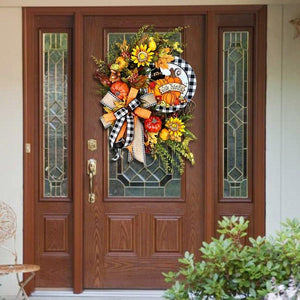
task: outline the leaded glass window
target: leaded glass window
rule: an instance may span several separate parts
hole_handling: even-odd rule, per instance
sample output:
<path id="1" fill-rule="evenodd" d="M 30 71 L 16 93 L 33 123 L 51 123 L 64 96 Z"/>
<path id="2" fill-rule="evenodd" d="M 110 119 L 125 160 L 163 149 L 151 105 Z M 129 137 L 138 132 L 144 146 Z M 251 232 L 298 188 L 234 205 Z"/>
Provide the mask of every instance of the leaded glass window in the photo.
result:
<path id="1" fill-rule="evenodd" d="M 64 197 L 68 196 L 68 114 L 68 33 L 43 33 L 43 99 L 43 171 L 44 197 Z"/>
<path id="2" fill-rule="evenodd" d="M 223 33 L 223 168 L 224 172 L 223 177 L 223 197 L 228 198 L 241 198 L 248 197 L 248 91 L 249 39 L 249 31 L 227 31 Z"/>
<path id="3" fill-rule="evenodd" d="M 128 162 L 128 155 L 127 151 L 123 151 L 124 153 L 123 157 L 116 162 L 112 161 L 112 155 L 110 152 L 108 166 L 109 171 L 108 188 L 108 195 L 111 197 L 173 197 L 177 198 L 181 196 L 181 179 L 180 175 L 177 171 L 173 174 L 166 173 L 162 164 L 159 160 L 155 160 L 150 154 L 146 154 L 146 166 L 136 161 Z M 108 43 L 109 47 L 114 45 L 116 43 L 122 43 L 125 38 L 128 42 L 133 35 L 132 33 L 108 33 Z M 176 40 L 180 41 L 181 37 L 179 32 Z"/>

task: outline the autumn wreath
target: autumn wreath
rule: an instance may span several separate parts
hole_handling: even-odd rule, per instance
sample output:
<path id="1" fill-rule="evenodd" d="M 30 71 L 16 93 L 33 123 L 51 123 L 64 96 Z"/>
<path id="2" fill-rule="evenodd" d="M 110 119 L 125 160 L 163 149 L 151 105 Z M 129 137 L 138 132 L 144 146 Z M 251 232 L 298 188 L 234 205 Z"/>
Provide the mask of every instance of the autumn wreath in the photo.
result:
<path id="1" fill-rule="evenodd" d="M 121 43 L 117 43 L 111 46 L 105 60 L 92 57 L 97 67 L 93 77 L 100 83 L 99 91 L 102 97 L 100 102 L 104 107 L 105 113 L 100 119 L 105 128 L 110 128 L 109 141 L 115 160 L 121 157 L 122 149 L 128 149 L 130 158 L 137 160 L 144 164 L 146 163 L 146 154 L 150 154 L 156 158 L 161 160 L 167 172 L 172 172 L 176 169 L 183 173 L 186 159 L 194 165 L 194 157 L 189 146 L 190 142 L 196 139 L 195 135 L 189 130 L 189 122 L 192 118 L 192 101 L 196 88 L 196 77 L 190 65 L 178 56 L 183 52 L 183 45 L 173 38 L 185 28 L 178 27 L 165 33 L 155 32 L 152 26 L 146 26 L 142 27 L 129 41 L 125 40 Z"/>

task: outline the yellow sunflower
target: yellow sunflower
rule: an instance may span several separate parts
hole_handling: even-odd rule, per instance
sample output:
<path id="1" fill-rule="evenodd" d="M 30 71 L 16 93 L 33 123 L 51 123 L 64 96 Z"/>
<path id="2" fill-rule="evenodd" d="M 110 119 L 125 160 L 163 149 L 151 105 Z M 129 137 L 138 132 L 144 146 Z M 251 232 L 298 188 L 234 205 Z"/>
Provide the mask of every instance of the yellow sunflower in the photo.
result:
<path id="1" fill-rule="evenodd" d="M 149 65 L 149 64 L 152 60 L 153 52 L 151 52 L 151 49 L 147 48 L 147 45 L 143 45 L 143 44 L 139 46 L 135 46 L 137 47 L 133 49 L 131 58 L 133 61 L 135 63 L 139 66 Z"/>
<path id="2" fill-rule="evenodd" d="M 178 118 L 171 117 L 166 121 L 166 125 L 164 125 L 168 128 L 169 132 L 170 139 L 178 141 L 182 140 L 181 139 L 182 133 L 185 132 L 185 124 Z"/>

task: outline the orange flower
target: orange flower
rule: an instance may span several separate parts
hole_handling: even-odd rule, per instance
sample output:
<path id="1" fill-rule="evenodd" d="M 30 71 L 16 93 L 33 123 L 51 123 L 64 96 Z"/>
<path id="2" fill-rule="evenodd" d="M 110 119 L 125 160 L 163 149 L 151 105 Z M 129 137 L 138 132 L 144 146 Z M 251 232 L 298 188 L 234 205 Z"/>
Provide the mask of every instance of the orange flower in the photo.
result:
<path id="1" fill-rule="evenodd" d="M 158 53 L 159 58 L 157 62 L 155 62 L 155 67 L 157 68 L 168 69 L 168 63 L 174 60 L 174 57 L 172 55 L 168 54 L 170 52 L 170 48 L 164 48 L 159 50 L 159 55 Z"/>
<path id="2" fill-rule="evenodd" d="M 115 62 L 115 65 L 116 63 L 119 67 L 118 70 L 120 70 L 120 71 L 127 67 L 128 65 L 128 64 L 123 57 L 118 57 Z"/>
<path id="3" fill-rule="evenodd" d="M 157 68 L 168 69 L 168 63 L 173 61 L 174 59 L 175 58 L 171 55 L 165 55 L 161 57 L 160 57 L 156 63 L 155 61 L 155 67 Z"/>

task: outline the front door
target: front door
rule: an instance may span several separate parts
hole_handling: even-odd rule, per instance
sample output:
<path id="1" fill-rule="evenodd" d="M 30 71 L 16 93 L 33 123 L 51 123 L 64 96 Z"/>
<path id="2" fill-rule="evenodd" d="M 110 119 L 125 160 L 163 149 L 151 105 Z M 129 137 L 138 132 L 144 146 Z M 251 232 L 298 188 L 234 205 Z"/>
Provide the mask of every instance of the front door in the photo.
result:
<path id="1" fill-rule="evenodd" d="M 42 266 L 30 288 L 73 288 L 77 294 L 88 288 L 165 288 L 162 272 L 178 269 L 178 260 L 186 250 L 197 254 L 203 240 L 209 241 L 216 233 L 217 223 L 223 216 L 243 216 L 250 221 L 248 236 L 263 235 L 265 226 L 265 81 L 266 59 L 266 6 L 165 6 L 149 7 L 100 7 L 24 8 L 24 230 L 24 262 Z M 177 36 L 186 46 L 183 57 L 194 69 L 197 79 L 194 116 L 190 126 L 198 139 L 190 145 L 197 163 L 193 167 L 187 164 L 183 175 L 165 173 L 159 162 L 148 157 L 146 167 L 134 162 L 128 164 L 126 154 L 121 161 L 112 162 L 109 155 L 108 132 L 98 120 L 104 112 L 97 91 L 98 83 L 92 79 L 95 68 L 91 55 L 104 59 L 109 46 L 124 40 L 144 24 L 153 24 L 158 31 L 164 32 L 177 26 L 190 26 Z M 97 160 L 97 172 L 93 180 L 93 190 L 96 196 L 94 205 L 88 202 L 89 182 L 86 163 L 90 159 Z M 97 147 L 88 148 L 88 140 L 96 140 Z"/>
<path id="2" fill-rule="evenodd" d="M 97 143 L 97 149 L 90 149 L 85 145 L 84 165 L 91 158 L 97 160 L 97 173 L 93 180 L 93 188 L 96 195 L 95 204 L 87 202 L 90 186 L 88 175 L 84 183 L 84 288 L 165 288 L 162 272 L 177 269 L 179 259 L 186 250 L 196 253 L 200 247 L 204 233 L 203 201 L 204 195 L 204 59 L 205 39 L 204 16 L 161 16 L 87 16 L 84 20 L 84 141 L 94 139 Z M 108 133 L 99 122 L 99 118 L 103 113 L 102 107 L 99 103 L 100 97 L 96 94 L 97 82 L 93 80 L 94 65 L 91 56 L 104 58 L 108 48 L 112 43 L 121 42 L 144 24 L 153 24 L 157 30 L 163 32 L 178 26 L 190 26 L 177 36 L 186 46 L 184 57 L 194 68 L 197 78 L 197 91 L 194 97 L 195 105 L 194 118 L 191 128 L 198 138 L 191 146 L 196 160 L 195 166 L 186 165 L 186 170 L 183 175 L 166 173 L 158 160 L 153 160 L 151 156 L 147 157 L 147 167 L 134 161 L 129 164 L 126 155 L 119 161 L 113 163 L 108 146 Z"/>

